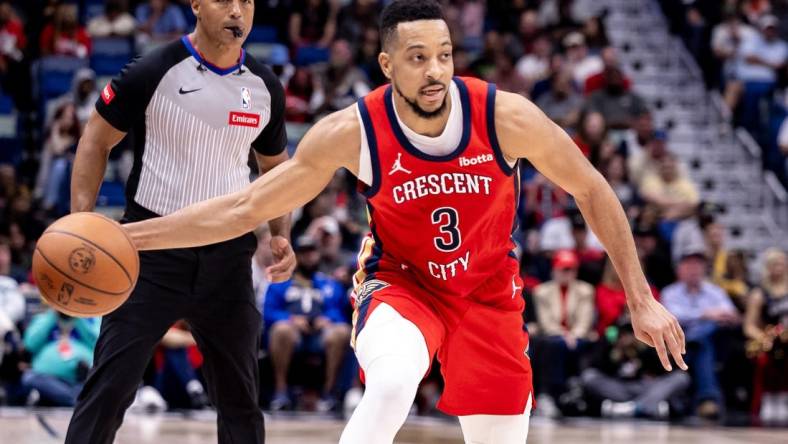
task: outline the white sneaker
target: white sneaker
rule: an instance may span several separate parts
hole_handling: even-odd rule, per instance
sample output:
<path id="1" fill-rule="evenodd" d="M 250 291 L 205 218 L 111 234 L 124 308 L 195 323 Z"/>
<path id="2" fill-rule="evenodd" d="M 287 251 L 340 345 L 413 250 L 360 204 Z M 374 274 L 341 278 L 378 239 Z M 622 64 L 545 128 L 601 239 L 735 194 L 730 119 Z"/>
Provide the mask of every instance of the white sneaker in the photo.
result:
<path id="1" fill-rule="evenodd" d="M 133 402 L 129 409 L 134 412 L 151 413 L 164 412 L 167 408 L 167 404 L 158 391 L 154 387 L 148 386 L 144 386 L 139 389 Z"/>
<path id="2" fill-rule="evenodd" d="M 781 393 L 776 396 L 776 409 L 775 420 L 779 423 L 784 425 L 788 423 L 788 393 Z"/>
<path id="3" fill-rule="evenodd" d="M 343 404 L 343 411 L 345 418 L 349 418 L 355 410 L 358 405 L 361 401 L 363 394 L 363 390 L 359 387 L 353 387 L 346 393 Z"/>
<path id="4" fill-rule="evenodd" d="M 550 395 L 546 394 L 540 394 L 537 398 L 535 414 L 539 416 L 550 418 L 557 418 L 561 416 L 561 412 L 556 405 L 554 399 Z"/>
<path id="5" fill-rule="evenodd" d="M 762 422 L 766 423 L 770 423 L 774 422 L 777 418 L 777 405 L 777 396 L 772 393 L 764 393 L 762 398 L 760 412 L 760 417 Z"/>
<path id="6" fill-rule="evenodd" d="M 601 411 L 603 417 L 612 418 L 630 418 L 635 417 L 636 405 L 633 401 L 625 402 L 616 402 L 607 399 L 602 402 Z"/>

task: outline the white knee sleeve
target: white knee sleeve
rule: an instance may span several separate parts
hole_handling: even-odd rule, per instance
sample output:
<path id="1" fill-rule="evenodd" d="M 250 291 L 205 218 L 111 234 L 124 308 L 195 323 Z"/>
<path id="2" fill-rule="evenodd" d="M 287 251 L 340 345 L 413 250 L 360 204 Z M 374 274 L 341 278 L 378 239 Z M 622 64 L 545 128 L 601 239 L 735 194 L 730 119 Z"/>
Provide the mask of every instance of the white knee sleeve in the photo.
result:
<path id="1" fill-rule="evenodd" d="M 404 422 L 412 405 L 419 384 L 429 367 L 429 355 L 425 340 L 419 329 L 411 322 L 405 319 L 390 306 L 382 303 L 373 311 L 356 341 L 356 355 L 365 374 L 366 390 L 360 403 L 353 414 L 340 439 L 340 444 L 391 444 L 397 432 Z"/>
<path id="2" fill-rule="evenodd" d="M 466 444 L 526 444 L 532 403 L 530 396 L 524 413 L 519 415 L 476 415 L 460 416 L 459 419 L 461 425 L 464 438 Z"/>

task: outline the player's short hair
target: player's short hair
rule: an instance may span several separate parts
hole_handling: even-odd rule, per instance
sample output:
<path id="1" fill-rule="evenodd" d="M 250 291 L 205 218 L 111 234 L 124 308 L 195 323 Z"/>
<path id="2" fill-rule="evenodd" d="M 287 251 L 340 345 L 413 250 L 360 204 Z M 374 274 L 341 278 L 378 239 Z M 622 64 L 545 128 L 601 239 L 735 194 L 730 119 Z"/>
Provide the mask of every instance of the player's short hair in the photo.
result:
<path id="1" fill-rule="evenodd" d="M 396 35 L 396 30 L 399 23 L 423 20 L 444 20 L 442 9 L 439 3 L 434 0 L 395 0 L 384 8 L 381 14 L 380 25 L 380 33 L 382 45 L 385 49 L 391 43 Z"/>

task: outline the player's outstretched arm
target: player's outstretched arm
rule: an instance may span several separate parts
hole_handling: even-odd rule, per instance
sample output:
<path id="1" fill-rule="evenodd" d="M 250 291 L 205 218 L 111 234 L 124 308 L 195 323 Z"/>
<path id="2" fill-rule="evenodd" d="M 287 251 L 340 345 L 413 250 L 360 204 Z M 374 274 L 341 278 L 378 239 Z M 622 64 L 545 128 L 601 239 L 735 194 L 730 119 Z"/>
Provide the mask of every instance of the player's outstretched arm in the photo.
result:
<path id="1" fill-rule="evenodd" d="M 344 167 L 356 173 L 358 163 L 360 140 L 360 130 L 353 106 L 328 116 L 316 123 L 304 136 L 293 157 L 267 172 L 241 191 L 195 204 L 163 217 L 124 225 L 139 250 L 148 250 L 191 247 L 215 243 L 234 238 L 251 231 L 259 224 L 284 215 L 308 202 L 321 192 L 339 168 Z"/>
<path id="2" fill-rule="evenodd" d="M 504 155 L 510 159 L 526 158 L 543 174 L 554 183 L 573 195 L 586 221 L 605 247 L 625 287 L 635 333 L 640 340 L 656 348 L 664 368 L 672 369 L 668 356 L 670 354 L 682 369 L 687 369 L 682 357 L 685 350 L 684 334 L 676 318 L 653 298 L 639 262 L 630 228 L 622 207 L 615 194 L 606 181 L 585 157 L 566 133 L 549 119 L 532 103 L 521 96 L 498 91 L 496 98 L 495 115 L 496 132 Z"/>

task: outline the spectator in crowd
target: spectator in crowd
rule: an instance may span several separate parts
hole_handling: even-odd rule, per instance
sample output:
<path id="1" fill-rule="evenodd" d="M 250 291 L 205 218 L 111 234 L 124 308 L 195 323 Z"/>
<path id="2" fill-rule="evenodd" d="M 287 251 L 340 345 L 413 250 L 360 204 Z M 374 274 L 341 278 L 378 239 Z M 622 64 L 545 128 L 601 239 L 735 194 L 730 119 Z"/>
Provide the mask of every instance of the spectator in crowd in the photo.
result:
<path id="1" fill-rule="evenodd" d="M 24 333 L 24 346 L 32 355 L 31 369 L 25 372 L 22 378 L 23 384 L 31 390 L 30 402 L 70 407 L 74 406 L 79 392 L 92 362 L 94 350 L 99 331 L 99 320 L 94 318 L 74 318 L 51 309 L 34 316 Z"/>
<path id="2" fill-rule="evenodd" d="M 660 237 L 659 232 L 655 225 L 650 222 L 636 222 L 634 230 L 634 236 L 638 255 L 643 265 L 645 273 L 651 284 L 657 288 L 662 289 L 674 282 L 675 276 L 668 246 L 666 246 Z M 644 214 L 650 211 L 647 207 Z"/>
<path id="3" fill-rule="evenodd" d="M 668 153 L 667 148 L 667 132 L 660 130 L 652 132 L 652 136 L 645 140 L 644 149 L 639 151 L 631 152 L 627 160 L 627 166 L 629 174 L 636 185 L 640 186 L 644 177 L 652 173 L 657 173 L 661 159 Z"/>
<path id="4" fill-rule="evenodd" d="M 550 74 L 550 67 L 553 50 L 553 45 L 547 34 L 538 34 L 534 39 L 531 51 L 524 54 L 518 61 L 515 68 L 520 75 L 532 85 L 539 81 L 547 79 Z M 571 73 L 568 72 L 570 82 L 574 82 Z"/>
<path id="5" fill-rule="evenodd" d="M 56 110 L 68 104 L 73 104 L 77 119 L 81 127 L 84 127 L 90 115 L 95 108 L 95 103 L 99 96 L 96 86 L 96 76 L 94 71 L 89 68 L 81 68 L 73 76 L 71 90 L 65 94 L 47 103 L 47 112 L 46 121 L 50 126 Z"/>
<path id="6" fill-rule="evenodd" d="M 772 156 L 778 159 L 777 163 L 773 169 L 784 186 L 788 187 L 788 117 L 783 119 L 778 131 L 777 142 L 777 149 Z"/>
<path id="7" fill-rule="evenodd" d="M 589 54 L 585 39 L 582 33 L 578 32 L 571 32 L 564 37 L 562 42 L 566 52 L 567 63 L 567 67 L 571 70 L 575 84 L 579 86 L 583 86 L 588 78 L 604 70 L 603 60 L 598 56 Z"/>
<path id="8" fill-rule="evenodd" d="M 591 53 L 597 54 L 599 53 L 608 46 L 609 42 L 606 31 L 602 22 L 601 16 L 593 16 L 584 21 L 582 31 L 589 49 Z"/>
<path id="9" fill-rule="evenodd" d="M 12 7 L 10 0 L 0 0 L 0 87 L 7 91 L 13 93 L 15 88 L 19 87 L 18 81 L 22 78 L 28 76 L 28 73 L 23 73 L 23 67 L 22 63 L 27 41 L 23 24 Z"/>
<path id="10" fill-rule="evenodd" d="M 0 280 L 3 280 L 7 283 L 3 286 L 8 292 L 16 291 L 18 287 L 11 285 L 9 279 L 10 279 L 19 284 L 20 283 L 26 282 L 26 271 L 24 268 L 14 264 L 12 260 L 11 242 L 8 237 L 0 234 Z M 9 296 L 9 301 L 13 299 L 13 296 Z M 15 311 L 14 314 L 22 314 Z M 16 322 L 22 319 L 20 318 L 15 320 Z M 10 317 L 14 320 L 14 315 Z"/>
<path id="11" fill-rule="evenodd" d="M 53 22 L 44 27 L 40 37 L 40 50 L 42 55 L 59 55 L 76 57 L 81 58 L 86 58 L 90 55 L 91 43 L 90 38 L 83 27 L 79 24 L 77 16 L 77 4 L 62 3 L 57 6 L 54 13 Z"/>
<path id="12" fill-rule="evenodd" d="M 711 46 L 715 57 L 722 64 L 722 69 L 720 81 L 724 89 L 724 99 L 730 109 L 735 109 L 742 92 L 742 85 L 739 81 L 739 68 L 743 61 L 742 48 L 745 43 L 757 38 L 757 31 L 747 24 L 743 22 L 735 11 L 728 11 L 725 16 L 723 22 L 713 28 L 711 40 Z"/>
<path id="13" fill-rule="evenodd" d="M 725 227 L 720 223 L 710 217 L 704 217 L 699 219 L 699 224 L 707 250 L 706 256 L 710 263 L 711 267 L 710 273 L 713 280 L 717 280 L 724 274 L 727 267 L 727 260 L 728 252 L 725 246 Z"/>
<path id="14" fill-rule="evenodd" d="M 687 360 L 695 387 L 696 397 L 699 403 L 697 410 L 698 415 L 705 418 L 715 418 L 719 415 L 722 396 L 715 370 L 716 352 L 714 340 L 716 331 L 723 326 L 736 324 L 741 321 L 737 310 L 723 290 L 706 279 L 707 260 L 704 245 L 687 245 L 677 266 L 678 282 L 667 287 L 662 292 L 662 301 L 666 308 L 677 318 L 685 332 L 687 344 Z"/>
<path id="15" fill-rule="evenodd" d="M 313 121 L 313 115 L 310 109 L 309 103 L 314 91 L 314 85 L 311 72 L 307 67 L 300 67 L 295 69 L 293 76 L 289 80 L 285 91 L 286 99 L 286 119 L 288 122 L 303 123 L 307 123 Z"/>
<path id="16" fill-rule="evenodd" d="M 744 93 L 739 111 L 741 124 L 757 137 L 762 129 L 760 103 L 772 93 L 776 85 L 777 79 L 777 71 L 783 67 L 788 59 L 788 44 L 779 37 L 777 26 L 779 22 L 777 18 L 771 15 L 765 15 L 759 19 L 758 24 L 761 31 L 760 35 L 743 43 L 741 51 L 744 61 L 739 67 L 739 76 L 744 86 Z"/>
<path id="17" fill-rule="evenodd" d="M 196 371 L 202 364 L 202 356 L 197 348 L 197 344 L 188 327 L 184 322 L 179 321 L 168 330 L 162 338 L 154 356 L 154 360 L 157 368 L 154 386 L 164 398 L 170 408 L 184 408 L 201 409 L 207 406 L 209 402 L 203 386 L 198 377 Z"/>
<path id="18" fill-rule="evenodd" d="M 571 196 L 540 173 L 536 172 L 533 176 L 524 186 L 526 219 L 531 221 L 534 226 L 542 226 L 543 223 L 553 218 L 557 218 L 564 215 L 564 209 L 568 206 Z M 571 239 L 569 244 L 564 245 L 560 248 L 572 248 Z M 543 232 L 547 227 L 542 227 Z"/>
<path id="19" fill-rule="evenodd" d="M 758 23 L 760 19 L 770 13 L 772 9 L 770 0 L 743 0 L 740 2 L 741 12 L 747 19 L 751 23 Z"/>
<path id="20" fill-rule="evenodd" d="M 575 208 L 568 208 L 567 215 L 571 224 L 571 235 L 574 247 L 573 248 L 579 260 L 578 274 L 577 276 L 579 280 L 590 284 L 595 285 L 600 281 L 604 267 L 605 257 L 605 253 L 604 248 L 593 232 L 589 230 L 581 213 Z"/>
<path id="21" fill-rule="evenodd" d="M 681 174 L 676 157 L 670 153 L 666 153 L 660 160 L 658 173 L 650 173 L 645 176 L 638 192 L 646 202 L 656 205 L 660 210 L 662 218 L 669 221 L 676 221 L 688 216 L 694 211 L 700 200 L 699 193 L 694 183 L 686 177 Z"/>
<path id="22" fill-rule="evenodd" d="M 289 22 L 289 37 L 291 46 L 296 49 L 305 46 L 315 46 L 321 48 L 328 48 L 335 36 L 337 25 L 337 19 L 338 11 L 335 3 L 330 0 L 298 0 L 294 2 Z"/>
<path id="23" fill-rule="evenodd" d="M 317 408 L 322 411 L 332 410 L 337 402 L 333 392 L 339 368 L 349 344 L 350 328 L 346 315 L 348 300 L 345 292 L 338 282 L 318 271 L 320 256 L 317 241 L 309 236 L 300 236 L 294 245 L 298 263 L 292 279 L 282 283 L 271 284 L 268 289 L 263 310 L 274 370 L 275 393 L 270 405 L 273 410 L 280 410 L 293 406 L 288 392 L 287 375 L 295 351 L 325 355 L 326 369 L 322 396 Z"/>
<path id="24" fill-rule="evenodd" d="M 103 13 L 93 18 L 88 22 L 87 29 L 87 33 L 93 38 L 122 37 L 129 37 L 133 35 L 136 28 L 136 23 L 134 17 L 129 13 L 127 0 L 106 0 Z"/>
<path id="25" fill-rule="evenodd" d="M 549 92 L 540 96 L 536 103 L 539 108 L 551 119 L 557 124 L 565 128 L 574 127 L 577 123 L 580 111 L 583 105 L 583 99 L 575 90 L 570 73 L 565 70 L 553 74 L 551 84 L 551 88 Z"/>
<path id="26" fill-rule="evenodd" d="M 373 88 L 389 82 L 383 73 L 378 62 L 378 55 L 381 49 L 379 31 L 376 26 L 365 26 L 361 43 L 358 47 L 358 51 L 356 57 L 356 64 L 366 75 Z M 463 60 L 459 55 L 463 52 L 461 48 L 455 48 L 455 75 L 465 75 L 462 64 Z M 466 63 L 469 63 L 466 58 Z"/>
<path id="27" fill-rule="evenodd" d="M 310 101 L 311 112 L 318 118 L 329 113 L 348 107 L 371 91 L 365 75 L 360 69 L 353 65 L 353 57 L 350 45 L 347 41 L 339 39 L 331 44 L 330 58 L 328 62 L 316 65 L 313 70 L 315 85 Z"/>
<path id="28" fill-rule="evenodd" d="M 609 258 L 606 258 L 604 269 L 601 281 L 596 287 L 596 311 L 597 315 L 596 328 L 597 333 L 601 338 L 609 327 L 621 326 L 629 323 L 629 316 L 625 292 L 622 283 Z M 652 285 L 649 286 L 655 299 L 659 299 L 659 291 Z"/>
<path id="29" fill-rule="evenodd" d="M 632 127 L 632 117 L 642 114 L 646 109 L 646 104 L 641 97 L 626 89 L 625 78 L 620 68 L 613 66 L 604 67 L 605 87 L 591 94 L 588 99 L 588 107 L 603 114 L 609 127 L 617 129 L 626 129 Z"/>
<path id="30" fill-rule="evenodd" d="M 0 340 L 14 326 L 18 324 L 24 319 L 25 313 L 25 299 L 20 289 L 19 282 L 12 276 L 11 257 L 11 253 L 8 239 L 0 236 Z"/>
<path id="31" fill-rule="evenodd" d="M 649 109 L 644 109 L 640 114 L 633 117 L 633 123 L 632 127 L 624 132 L 621 142 L 620 149 L 626 156 L 630 158 L 635 155 L 642 156 L 642 153 L 647 150 L 648 143 L 655 137 L 655 131 L 653 121 L 653 117 Z"/>
<path id="32" fill-rule="evenodd" d="M 62 204 L 61 196 L 66 182 L 72 155 L 76 148 L 76 144 L 81 134 L 81 126 L 76 114 L 76 108 L 72 102 L 65 102 L 55 112 L 53 120 L 47 133 L 47 137 L 44 145 L 38 177 L 36 183 L 35 196 L 43 200 L 43 207 L 48 210 L 53 210 L 58 203 Z"/>
<path id="33" fill-rule="evenodd" d="M 760 416 L 767 424 L 775 421 L 784 423 L 788 422 L 788 358 L 788 257 L 785 252 L 775 249 L 770 249 L 765 253 L 761 284 L 752 290 L 747 299 L 746 313 L 743 327 L 745 335 L 750 341 L 749 348 L 756 359 L 756 366 L 764 391 L 760 405 Z"/>
<path id="34" fill-rule="evenodd" d="M 478 0 L 459 0 L 450 3 L 444 6 L 444 14 L 452 36 L 452 41 L 458 42 L 465 48 L 473 52 L 480 50 L 483 44 L 483 35 L 485 16 L 485 2 Z"/>
<path id="35" fill-rule="evenodd" d="M 600 171 L 606 179 L 625 209 L 630 208 L 634 205 L 638 197 L 635 187 L 630 183 L 628 173 L 626 167 L 626 161 L 623 155 L 616 153 L 604 161 L 600 166 Z"/>
<path id="36" fill-rule="evenodd" d="M 515 93 L 527 97 L 531 88 L 527 80 L 515 69 L 516 57 L 512 54 L 511 50 L 500 50 L 495 55 L 495 68 L 489 77 L 489 81 L 496 84 L 496 87 L 503 91 Z"/>
<path id="37" fill-rule="evenodd" d="M 565 392 L 567 381 L 570 377 L 577 375 L 580 352 L 592 337 L 594 313 L 594 289 L 590 284 L 577 280 L 579 261 L 576 252 L 569 250 L 561 250 L 556 252 L 553 258 L 553 280 L 539 285 L 534 289 L 534 304 L 536 309 L 538 325 L 538 334 L 544 337 L 540 353 L 534 352 L 538 367 L 544 376 L 542 383 L 547 386 L 537 390 L 540 395 L 537 404 L 545 404 L 545 410 L 554 412 L 555 401 Z"/>
<path id="38" fill-rule="evenodd" d="M 338 221 L 332 216 L 322 216 L 312 221 L 306 231 L 306 235 L 316 240 L 320 256 L 319 265 L 319 270 L 327 275 L 337 278 L 334 274 L 337 270 L 346 265 L 347 261 L 341 252 L 342 240 L 342 235 Z"/>
<path id="39" fill-rule="evenodd" d="M 745 313 L 748 300 L 748 295 L 750 291 L 750 286 L 748 276 L 748 270 L 747 261 L 744 252 L 738 250 L 732 251 L 727 254 L 724 268 L 720 274 L 712 276 L 713 282 L 726 292 L 740 313 Z"/>
<path id="40" fill-rule="evenodd" d="M 369 27 L 377 22 L 381 10 L 379 2 L 375 0 L 351 0 L 347 5 L 340 9 L 338 16 L 336 37 L 351 42 L 358 42 L 362 40 L 366 31 Z"/>
<path id="41" fill-rule="evenodd" d="M 684 371 L 665 372 L 661 365 L 655 352 L 636 339 L 630 324 L 626 323 L 610 329 L 596 345 L 590 367 L 580 374 L 584 390 L 594 399 L 601 402 L 601 416 L 620 418 L 642 417 L 665 420 L 669 418 L 671 399 L 676 405 L 691 383 L 690 376 Z"/>
<path id="42" fill-rule="evenodd" d="M 137 6 L 135 15 L 138 26 L 136 35 L 138 44 L 142 46 L 165 42 L 179 37 L 187 31 L 187 24 L 186 19 L 181 9 L 176 5 L 170 3 L 170 0 L 150 0 Z"/>
<path id="43" fill-rule="evenodd" d="M 583 89 L 584 94 L 588 96 L 601 89 L 605 88 L 606 84 L 606 74 L 605 70 L 610 67 L 620 69 L 620 65 L 617 52 L 615 48 L 611 46 L 608 46 L 603 48 L 600 55 L 603 63 L 603 70 L 587 78 L 584 85 L 580 85 Z M 627 92 L 631 89 L 632 83 L 631 79 L 625 75 L 623 79 L 624 88 Z"/>
<path id="44" fill-rule="evenodd" d="M 588 109 L 581 112 L 577 125 L 577 129 L 573 137 L 574 141 L 586 157 L 596 166 L 612 155 L 615 149 L 608 140 L 608 129 L 605 118 L 602 113 Z"/>

